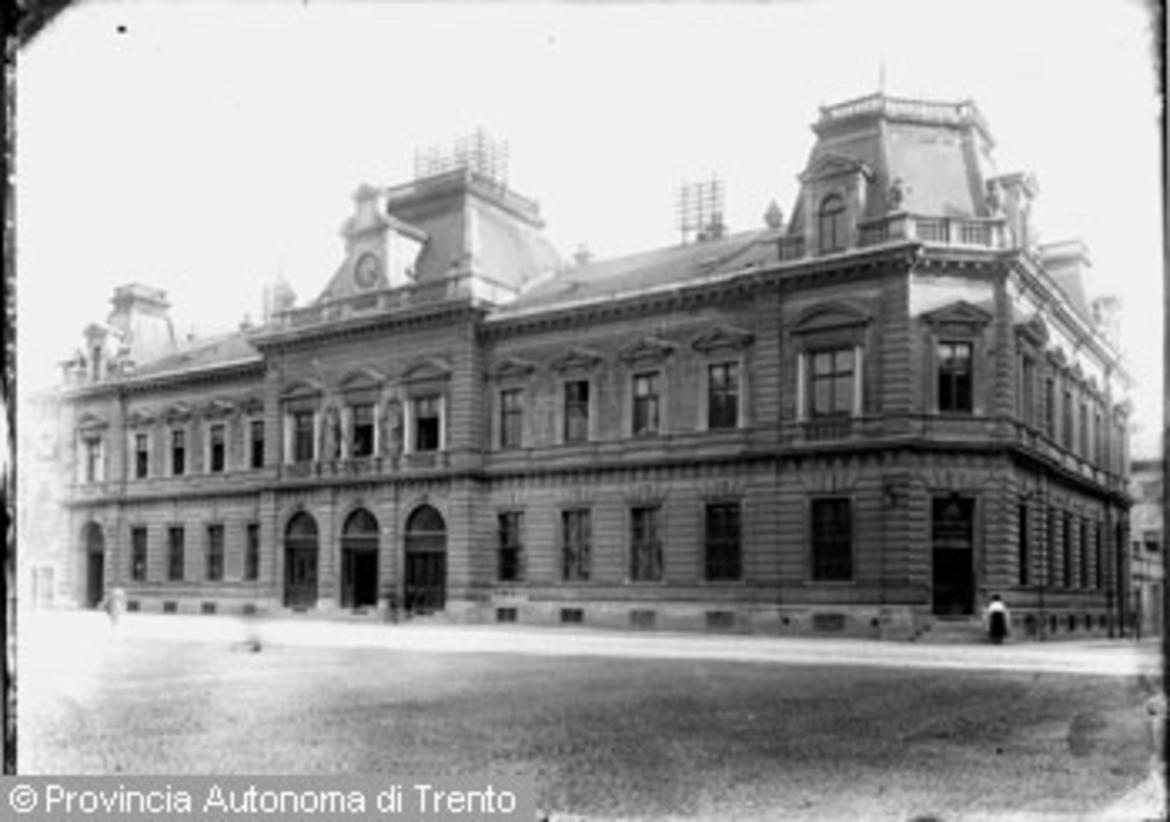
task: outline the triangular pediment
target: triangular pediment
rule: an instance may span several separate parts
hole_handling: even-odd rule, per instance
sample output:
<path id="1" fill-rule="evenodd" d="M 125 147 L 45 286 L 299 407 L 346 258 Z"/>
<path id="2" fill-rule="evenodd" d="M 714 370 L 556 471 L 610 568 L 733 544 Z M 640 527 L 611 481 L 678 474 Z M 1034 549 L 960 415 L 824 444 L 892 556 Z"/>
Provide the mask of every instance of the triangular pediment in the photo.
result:
<path id="1" fill-rule="evenodd" d="M 1065 367 L 1068 362 L 1068 358 L 1063 349 L 1059 347 L 1049 352 L 1049 358 L 1057 367 Z"/>
<path id="2" fill-rule="evenodd" d="M 603 358 L 599 353 L 583 348 L 572 348 L 567 352 L 553 359 L 550 365 L 553 370 L 560 372 L 575 370 L 590 370 L 602 362 Z"/>
<path id="3" fill-rule="evenodd" d="M 946 325 L 951 326 L 965 326 L 975 329 L 983 327 L 992 320 L 992 315 L 983 309 L 965 301 L 961 300 L 922 315 L 922 319 L 929 324 L 936 326 Z"/>
<path id="4" fill-rule="evenodd" d="M 450 377 L 451 369 L 445 362 L 437 358 L 427 358 L 411 365 L 403 374 L 401 378 L 403 382 L 414 382 L 445 379 Z"/>
<path id="5" fill-rule="evenodd" d="M 535 371 L 535 364 L 529 360 L 513 357 L 506 357 L 496 364 L 491 373 L 497 379 L 521 379 L 529 377 Z"/>
<path id="6" fill-rule="evenodd" d="M 856 174 L 861 174 L 867 178 L 873 177 L 872 172 L 866 164 L 845 156 L 834 154 L 824 154 L 814 159 L 800 176 L 802 182 Z"/>
<path id="7" fill-rule="evenodd" d="M 693 348 L 703 353 L 709 353 L 720 349 L 740 350 L 749 346 L 754 342 L 754 334 L 747 330 L 731 326 L 720 326 L 700 336 L 692 343 Z"/>
<path id="8" fill-rule="evenodd" d="M 809 308 L 799 317 L 793 328 L 793 333 L 802 334 L 853 327 L 867 323 L 870 319 L 869 315 L 854 306 L 844 303 L 830 303 Z"/>
<path id="9" fill-rule="evenodd" d="M 287 385 L 282 392 L 282 397 L 286 399 L 292 399 L 300 397 L 307 397 L 318 396 L 324 393 L 324 386 L 320 381 L 310 378 L 301 378 Z"/>
<path id="10" fill-rule="evenodd" d="M 156 414 L 146 409 L 135 409 L 129 413 L 127 420 L 130 427 L 144 427 L 152 425 L 156 420 Z"/>
<path id="11" fill-rule="evenodd" d="M 342 391 L 351 391 L 364 389 L 379 388 L 385 382 L 385 376 L 379 371 L 369 366 L 361 366 L 346 373 L 338 383 Z"/>
<path id="12" fill-rule="evenodd" d="M 672 343 L 652 337 L 645 337 L 619 351 L 619 358 L 625 362 L 658 361 L 665 359 L 674 351 L 675 347 Z"/>
<path id="13" fill-rule="evenodd" d="M 253 415 L 262 412 L 264 407 L 264 402 L 262 397 L 256 396 L 250 396 L 240 402 L 240 407 L 241 411 L 246 414 Z"/>

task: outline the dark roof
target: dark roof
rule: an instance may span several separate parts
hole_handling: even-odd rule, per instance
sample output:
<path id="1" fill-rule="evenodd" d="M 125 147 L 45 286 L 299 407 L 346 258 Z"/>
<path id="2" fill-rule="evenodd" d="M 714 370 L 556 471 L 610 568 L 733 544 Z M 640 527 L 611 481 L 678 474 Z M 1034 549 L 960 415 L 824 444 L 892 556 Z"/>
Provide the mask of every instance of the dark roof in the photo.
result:
<path id="1" fill-rule="evenodd" d="M 244 332 L 238 331 L 217 336 L 195 340 L 184 349 L 150 362 L 139 364 L 130 378 L 162 375 L 198 369 L 206 369 L 250 359 L 260 360 L 260 354 L 249 342 Z"/>
<path id="2" fill-rule="evenodd" d="M 741 233 L 722 238 L 663 248 L 569 268 L 525 291 L 516 300 L 501 308 L 498 313 L 503 315 L 536 309 L 552 308 L 584 301 L 624 296 L 651 289 L 695 282 L 733 268 L 740 268 L 759 261 L 776 259 L 776 248 L 768 241 L 778 236 L 775 231 L 761 230 Z"/>

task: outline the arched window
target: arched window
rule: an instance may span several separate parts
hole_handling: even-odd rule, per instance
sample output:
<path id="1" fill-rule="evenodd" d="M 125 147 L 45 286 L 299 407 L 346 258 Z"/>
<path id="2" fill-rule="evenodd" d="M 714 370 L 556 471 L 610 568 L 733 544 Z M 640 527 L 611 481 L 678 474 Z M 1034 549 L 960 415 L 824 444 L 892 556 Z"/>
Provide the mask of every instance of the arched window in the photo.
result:
<path id="1" fill-rule="evenodd" d="M 377 536 L 378 526 L 376 519 L 366 509 L 358 509 L 347 518 L 343 530 L 345 536 L 359 537 L 364 536 Z"/>
<path id="2" fill-rule="evenodd" d="M 445 533 L 445 524 L 441 515 L 435 508 L 428 505 L 424 505 L 415 510 L 408 519 L 406 530 L 409 535 L 428 535 Z"/>
<path id="3" fill-rule="evenodd" d="M 318 531 L 317 526 L 313 517 L 307 513 L 301 511 L 291 519 L 286 528 L 286 538 L 291 541 L 311 540 L 315 546 Z"/>
<path id="4" fill-rule="evenodd" d="M 832 194 L 822 200 L 818 216 L 819 251 L 822 253 L 844 250 L 846 239 L 845 216 L 846 210 L 844 200 L 838 195 Z"/>

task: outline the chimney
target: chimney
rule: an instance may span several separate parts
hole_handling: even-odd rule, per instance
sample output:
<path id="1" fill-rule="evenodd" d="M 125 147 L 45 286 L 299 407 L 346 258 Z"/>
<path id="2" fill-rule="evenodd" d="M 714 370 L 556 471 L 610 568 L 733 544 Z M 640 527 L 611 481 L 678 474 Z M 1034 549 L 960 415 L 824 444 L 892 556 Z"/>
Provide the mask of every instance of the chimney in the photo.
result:
<path id="1" fill-rule="evenodd" d="M 1095 326 L 1106 338 L 1110 342 L 1115 346 L 1119 345 L 1120 339 L 1121 311 L 1120 299 L 1112 294 L 1095 298 L 1092 303 L 1092 313 Z"/>
<path id="2" fill-rule="evenodd" d="M 579 267 L 586 265 L 592 261 L 592 253 L 585 242 L 579 243 L 573 255 L 574 264 Z"/>

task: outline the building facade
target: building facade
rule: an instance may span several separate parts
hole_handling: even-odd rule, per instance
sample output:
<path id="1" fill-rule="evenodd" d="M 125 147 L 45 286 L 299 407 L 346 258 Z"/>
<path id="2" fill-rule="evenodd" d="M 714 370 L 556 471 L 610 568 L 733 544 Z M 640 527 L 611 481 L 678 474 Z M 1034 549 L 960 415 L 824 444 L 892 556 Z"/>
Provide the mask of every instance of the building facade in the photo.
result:
<path id="1" fill-rule="evenodd" d="M 284 300 L 265 324 L 204 342 L 176 343 L 163 294 L 138 285 L 118 289 L 109 321 L 87 329 L 85 347 L 66 366 L 58 435 L 70 462 L 57 600 L 93 605 L 116 584 L 141 611 L 403 611 L 458 620 L 914 637 L 941 620 L 972 621 L 995 592 L 1007 600 L 1022 634 L 1106 632 L 1127 606 L 1126 379 L 1109 331 L 1115 306 L 1085 297 L 1086 248 L 1076 242 L 1040 245 L 1029 215 L 1038 188 L 1030 175 L 995 171 L 991 133 L 975 106 L 874 96 L 822 108 L 790 219 L 773 204 L 759 229 L 731 234 L 715 221 L 695 241 L 613 260 L 564 262 L 543 236 L 537 206 L 484 173 L 464 167 L 391 188 L 361 187 L 344 230 L 344 259 L 317 299 L 299 308 Z"/>

